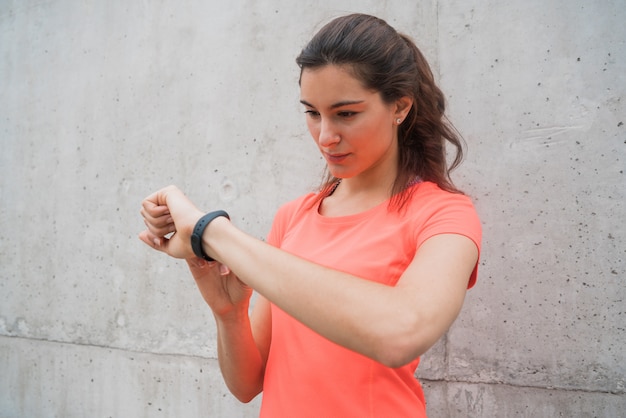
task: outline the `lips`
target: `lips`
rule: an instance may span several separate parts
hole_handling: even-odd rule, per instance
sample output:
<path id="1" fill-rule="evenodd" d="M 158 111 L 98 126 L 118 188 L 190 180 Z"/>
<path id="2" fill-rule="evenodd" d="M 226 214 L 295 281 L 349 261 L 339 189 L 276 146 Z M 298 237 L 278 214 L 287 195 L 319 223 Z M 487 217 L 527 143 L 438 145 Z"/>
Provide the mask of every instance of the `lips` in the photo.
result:
<path id="1" fill-rule="evenodd" d="M 344 161 L 349 155 L 350 154 L 340 154 L 336 153 L 334 154 L 328 153 L 324 153 L 326 160 L 331 163 L 340 163 Z"/>

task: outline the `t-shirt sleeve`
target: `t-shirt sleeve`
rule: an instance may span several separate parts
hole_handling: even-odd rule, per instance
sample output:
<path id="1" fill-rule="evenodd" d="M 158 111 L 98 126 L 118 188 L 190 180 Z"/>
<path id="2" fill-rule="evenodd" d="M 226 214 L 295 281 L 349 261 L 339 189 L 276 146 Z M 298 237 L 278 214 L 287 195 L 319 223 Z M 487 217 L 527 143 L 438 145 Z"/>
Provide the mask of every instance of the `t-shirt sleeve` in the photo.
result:
<path id="1" fill-rule="evenodd" d="M 266 239 L 267 243 L 271 245 L 276 247 L 280 247 L 282 239 L 284 228 L 283 222 L 285 217 L 285 211 L 283 205 L 277 212 L 274 217 L 274 219 L 269 232 Z"/>
<path id="2" fill-rule="evenodd" d="M 422 229 L 418 231 L 417 242 L 417 247 L 430 238 L 436 235 L 443 234 L 457 234 L 465 236 L 472 240 L 475 244 L 480 254 L 482 234 L 482 227 L 477 213 L 474 206 L 469 198 L 461 194 L 443 193 L 432 201 L 431 214 Z M 468 289 L 474 286 L 477 279 L 478 261 L 468 281 Z"/>
<path id="3" fill-rule="evenodd" d="M 308 194 L 297 199 L 289 202 L 283 205 L 278 209 L 269 232 L 266 238 L 267 243 L 273 246 L 280 248 L 282 244 L 284 236 L 289 227 L 289 223 L 293 220 L 299 210 L 306 202 L 312 198 L 312 194 Z"/>

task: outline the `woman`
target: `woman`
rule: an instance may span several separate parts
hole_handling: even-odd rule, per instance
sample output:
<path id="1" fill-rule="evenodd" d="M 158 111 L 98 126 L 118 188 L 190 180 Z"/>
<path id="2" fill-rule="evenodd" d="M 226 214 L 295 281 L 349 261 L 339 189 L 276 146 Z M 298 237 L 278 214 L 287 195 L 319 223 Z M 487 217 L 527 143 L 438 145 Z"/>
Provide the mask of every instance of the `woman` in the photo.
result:
<path id="1" fill-rule="evenodd" d="M 434 81 L 428 64 L 413 42 L 376 17 L 357 14 L 336 18 L 320 30 L 299 55 L 301 98 L 309 130 L 326 161 L 328 174 L 319 191 L 301 197 L 279 208 L 266 243 L 249 236 L 232 225 L 224 211 L 204 215 L 173 185 L 146 197 L 141 210 L 147 227 L 139 236 L 145 243 L 176 258 L 185 258 L 203 296 L 214 313 L 218 331 L 218 356 L 222 373 L 231 392 L 245 403 L 263 391 L 261 417 L 327 416 L 391 417 L 425 416 L 425 400 L 414 373 L 421 356 L 445 333 L 460 312 L 466 291 L 475 282 L 481 235 L 480 223 L 470 200 L 452 186 L 445 157 L 446 141 L 457 149 L 452 169 L 462 159 L 461 142 L 444 117 L 444 97 Z M 260 295 L 250 316 L 247 309 L 253 288 Z"/>

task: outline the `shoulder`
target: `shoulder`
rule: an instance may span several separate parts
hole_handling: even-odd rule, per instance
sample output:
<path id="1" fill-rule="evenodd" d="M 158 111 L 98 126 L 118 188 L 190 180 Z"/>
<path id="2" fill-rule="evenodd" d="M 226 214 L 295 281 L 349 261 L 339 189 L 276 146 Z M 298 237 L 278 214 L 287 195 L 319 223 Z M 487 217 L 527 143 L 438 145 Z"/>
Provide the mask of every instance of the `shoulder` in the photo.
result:
<path id="1" fill-rule="evenodd" d="M 416 223 L 415 233 L 416 247 L 420 246 L 431 237 L 442 234 L 453 234 L 465 236 L 475 244 L 480 255 L 482 236 L 482 225 L 477 212 L 470 197 L 464 194 L 450 192 L 443 190 L 433 183 L 426 182 L 420 184 L 411 197 L 408 212 L 413 214 L 413 219 Z M 477 275 L 477 263 L 469 279 L 468 288 L 472 287 L 476 281 Z"/>
<path id="2" fill-rule="evenodd" d="M 315 204 L 317 196 L 317 193 L 310 192 L 297 198 L 287 202 L 280 206 L 277 212 L 275 217 L 275 221 L 281 219 L 287 218 L 291 218 L 299 212 L 303 210 L 311 209 Z"/>
<path id="3" fill-rule="evenodd" d="M 418 241 L 422 242 L 431 236 L 443 233 L 455 233 L 468 236 L 479 245 L 482 236 L 481 223 L 473 203 L 470 197 L 461 193 L 455 193 L 443 190 L 433 183 L 429 182 L 424 182 L 417 185 L 407 203 L 407 216 L 417 222 L 419 228 L 415 231 L 419 236 Z"/>
<path id="4" fill-rule="evenodd" d="M 442 189 L 434 183 L 430 182 L 424 182 L 414 185 L 409 192 L 405 209 L 399 211 L 418 216 L 422 217 L 425 216 L 429 217 L 442 212 L 448 213 L 452 213 L 456 212 L 458 216 L 476 216 L 476 211 L 473 203 L 470 197 L 462 193 L 450 192 Z"/>
<path id="5" fill-rule="evenodd" d="M 473 205 L 470 198 L 466 194 L 452 192 L 441 189 L 436 183 L 426 182 L 419 183 L 414 186 L 415 189 L 410 199 L 411 204 L 423 204 L 425 201 L 431 203 L 452 204 L 456 203 Z"/>
<path id="6" fill-rule="evenodd" d="M 283 236 L 293 222 L 301 217 L 303 213 L 314 209 L 316 203 L 317 193 L 307 193 L 280 206 L 275 215 L 270 232 L 268 236 L 268 242 L 275 246 L 280 246 Z"/>

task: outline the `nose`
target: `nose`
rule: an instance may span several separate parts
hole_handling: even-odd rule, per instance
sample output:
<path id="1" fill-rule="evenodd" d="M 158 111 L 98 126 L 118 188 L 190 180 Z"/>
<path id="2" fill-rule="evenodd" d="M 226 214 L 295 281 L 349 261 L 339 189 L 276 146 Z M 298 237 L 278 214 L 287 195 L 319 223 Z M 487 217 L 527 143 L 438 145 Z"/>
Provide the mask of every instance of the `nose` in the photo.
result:
<path id="1" fill-rule="evenodd" d="M 325 148 L 329 148 L 338 143 L 341 139 L 340 135 L 338 131 L 334 125 L 327 119 L 326 120 L 322 119 L 320 123 L 320 129 L 318 139 L 318 146 Z"/>

